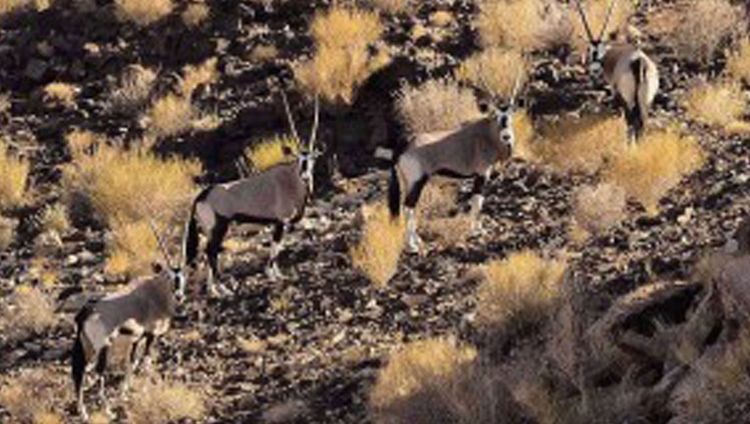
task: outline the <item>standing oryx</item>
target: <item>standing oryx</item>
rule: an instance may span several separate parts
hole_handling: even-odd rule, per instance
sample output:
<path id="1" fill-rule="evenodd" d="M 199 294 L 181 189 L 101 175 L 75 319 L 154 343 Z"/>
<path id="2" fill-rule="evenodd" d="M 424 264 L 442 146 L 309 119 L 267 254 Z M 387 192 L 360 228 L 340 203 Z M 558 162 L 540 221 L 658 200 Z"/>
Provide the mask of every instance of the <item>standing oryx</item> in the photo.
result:
<path id="1" fill-rule="evenodd" d="M 219 294 L 214 281 L 219 272 L 218 258 L 223 240 L 232 222 L 260 224 L 270 224 L 274 226 L 273 245 L 267 272 L 269 278 L 275 279 L 280 276 L 277 263 L 277 257 L 281 249 L 280 242 L 289 225 L 297 222 L 302 218 L 307 201 L 313 191 L 313 169 L 318 153 L 314 148 L 319 121 L 319 101 L 316 95 L 313 127 L 307 145 L 303 146 L 292 117 L 285 94 L 281 92 L 285 108 L 293 136 L 302 148 L 295 162 L 279 164 L 257 174 L 228 183 L 209 186 L 200 193 L 194 201 L 186 227 L 183 248 L 187 266 L 192 266 L 198 253 L 199 230 L 209 238 L 205 248 L 209 266 L 207 286 L 210 296 Z"/>
<path id="2" fill-rule="evenodd" d="M 130 360 L 122 388 L 124 394 L 128 389 L 130 374 L 142 361 L 147 359 L 154 340 L 168 330 L 170 318 L 175 314 L 177 304 L 182 302 L 184 296 L 185 278 L 181 269 L 175 268 L 160 237 L 152 222 L 152 228 L 168 267 L 155 275 L 136 282 L 125 292 L 111 294 L 89 302 L 75 315 L 76 333 L 71 355 L 71 373 L 77 400 L 78 412 L 86 422 L 88 418 L 83 397 L 83 384 L 86 371 L 94 366 L 99 374 L 100 396 L 104 400 L 104 376 L 111 344 L 118 337 L 128 338 L 130 345 Z M 145 346 L 141 358 L 136 358 L 139 342 L 145 338 Z"/>
<path id="3" fill-rule="evenodd" d="M 496 162 L 508 160 L 512 154 L 515 138 L 512 122 L 512 116 L 515 106 L 515 97 L 520 84 L 520 77 L 516 82 L 509 102 L 498 106 L 494 98 L 488 105 L 489 116 L 466 124 L 456 130 L 420 134 L 416 135 L 412 143 L 396 160 L 391 172 L 389 187 L 388 201 L 391 217 L 396 219 L 400 214 L 403 192 L 407 218 L 407 249 L 413 252 L 418 251 L 420 242 L 416 232 L 415 208 L 418 202 L 422 191 L 429 178 L 434 175 L 443 175 L 455 178 L 474 178 L 471 214 L 477 227 L 479 213 L 484 200 L 483 193 L 484 184 L 489 177 L 493 166 Z"/>
<path id="4" fill-rule="evenodd" d="M 659 88 L 659 77 L 658 70 L 655 64 L 639 47 L 626 43 L 608 43 L 604 39 L 609 21 L 611 17 L 615 0 L 611 0 L 603 26 L 597 38 L 594 36 L 579 0 L 575 0 L 577 8 L 589 41 L 587 53 L 588 68 L 590 73 L 597 78 L 603 74 L 605 80 L 614 90 L 618 99 L 622 102 L 625 110 L 625 115 L 631 140 L 639 138 L 643 131 L 650 106 Z"/>

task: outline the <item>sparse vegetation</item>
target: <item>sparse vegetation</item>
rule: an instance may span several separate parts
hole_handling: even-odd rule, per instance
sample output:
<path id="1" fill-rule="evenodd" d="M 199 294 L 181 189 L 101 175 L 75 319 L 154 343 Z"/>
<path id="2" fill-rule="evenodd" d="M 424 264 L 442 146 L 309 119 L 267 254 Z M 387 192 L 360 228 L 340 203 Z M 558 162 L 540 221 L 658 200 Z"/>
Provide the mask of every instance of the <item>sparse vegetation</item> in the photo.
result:
<path id="1" fill-rule="evenodd" d="M 480 4 L 480 12 L 477 25 L 481 40 L 485 47 L 502 47 L 516 49 L 527 52 L 538 50 L 560 43 L 560 38 L 564 39 L 570 37 L 570 28 L 562 18 L 563 16 L 557 3 L 544 0 L 483 0 Z"/>
<path id="2" fill-rule="evenodd" d="M 56 413 L 64 407 L 59 402 L 67 398 L 68 388 L 64 374 L 55 370 L 44 368 L 22 370 L 18 375 L 4 377 L 0 385 L 0 403 L 11 415 L 18 422 L 26 422 L 36 424 L 61 424 L 65 421 Z"/>
<path id="3" fill-rule="evenodd" d="M 396 14 L 408 12 L 414 7 L 413 0 L 369 0 L 372 6 L 384 12 L 392 14 Z"/>
<path id="4" fill-rule="evenodd" d="M 48 232 L 51 231 L 62 234 L 70 228 L 70 223 L 68 219 L 67 212 L 65 205 L 60 203 L 56 203 L 45 208 L 41 216 L 40 225 L 43 230 Z"/>
<path id="5" fill-rule="evenodd" d="M 157 73 L 150 69 L 136 64 L 127 67 L 120 79 L 119 86 L 110 93 L 108 101 L 108 105 L 109 109 L 117 113 L 134 114 L 141 112 L 145 106 L 148 100 L 157 77 Z"/>
<path id="6" fill-rule="evenodd" d="M 609 36 L 616 34 L 621 35 L 634 11 L 634 3 L 626 1 L 616 1 L 612 10 L 610 19 L 605 32 L 605 39 L 613 39 Z M 610 4 L 609 0 L 588 0 L 590 1 L 581 2 L 594 37 L 597 37 L 603 28 Z M 573 36 L 570 38 L 573 44 L 577 49 L 582 50 L 588 45 L 589 41 L 585 28 L 580 17 L 573 4 L 568 8 L 569 19 L 573 26 Z"/>
<path id="7" fill-rule="evenodd" d="M 469 89 L 462 88 L 456 83 L 446 79 L 440 80 L 431 80 L 418 87 L 405 87 L 400 94 L 396 105 L 400 118 L 412 134 L 455 129 L 464 123 L 482 117 L 473 94 Z"/>
<path id="8" fill-rule="evenodd" d="M 47 107 L 59 107 L 70 108 L 75 106 L 75 99 L 80 89 L 73 84 L 61 82 L 53 82 L 45 86 L 43 92 L 43 101 Z"/>
<path id="9" fill-rule="evenodd" d="M 3 210 L 19 206 L 24 203 L 28 177 L 30 168 L 28 161 L 8 152 L 6 143 L 0 138 L 0 174 L 3 176 L 0 180 L 0 210 Z"/>
<path id="10" fill-rule="evenodd" d="M 206 413 L 204 394 L 193 389 L 183 383 L 167 381 L 156 379 L 139 379 L 133 385 L 134 389 L 131 395 L 128 410 L 130 421 L 136 424 L 160 424 L 188 419 L 197 420 L 201 419 Z"/>
<path id="11" fill-rule="evenodd" d="M 165 137 L 178 135 L 187 131 L 192 128 L 192 121 L 198 116 L 198 111 L 192 104 L 188 98 L 174 94 L 168 94 L 156 100 L 148 113 L 149 130 L 157 137 Z"/>
<path id="12" fill-rule="evenodd" d="M 574 211 L 575 225 L 588 234 L 596 235 L 618 223 L 625 217 L 626 195 L 625 190 L 620 187 L 613 184 L 603 183 L 596 186 L 586 186 L 576 192 L 574 203 Z"/>
<path id="13" fill-rule="evenodd" d="M 203 1 L 197 1 L 189 4 L 181 16 L 182 20 L 187 26 L 192 28 L 197 27 L 204 23 L 210 17 L 210 7 Z"/>
<path id="14" fill-rule="evenodd" d="M 680 135 L 676 129 L 650 131 L 639 143 L 629 148 L 614 160 L 611 167 L 607 172 L 606 180 L 623 188 L 628 196 L 638 201 L 651 213 L 655 213 L 660 199 L 671 189 L 679 183 L 682 177 L 692 172 L 701 166 L 705 157 L 698 143 L 693 137 Z"/>
<path id="15" fill-rule="evenodd" d="M 266 62 L 271 61 L 277 58 L 280 54 L 278 50 L 275 46 L 269 44 L 267 45 L 259 45 L 252 49 L 249 55 L 249 59 L 255 62 Z"/>
<path id="16" fill-rule="evenodd" d="M 692 0 L 687 7 L 679 9 L 681 14 L 672 36 L 676 51 L 682 58 L 695 62 L 709 62 L 719 50 L 727 46 L 741 35 L 746 22 L 745 13 L 741 5 L 734 6 L 729 0 Z"/>
<path id="17" fill-rule="evenodd" d="M 88 154 L 89 155 L 93 153 L 97 146 L 105 144 L 106 142 L 105 138 L 102 136 L 89 131 L 77 129 L 74 129 L 66 135 L 66 142 L 71 155 L 75 160 Z"/>
<path id="18" fill-rule="evenodd" d="M 513 115 L 513 120 L 512 124 L 516 140 L 513 152 L 513 156 L 519 158 L 527 160 L 533 160 L 535 132 L 534 124 L 532 119 L 525 109 L 516 109 Z"/>
<path id="19" fill-rule="evenodd" d="M 738 45 L 737 50 L 729 56 L 727 64 L 727 70 L 730 76 L 739 81 L 744 81 L 744 83 L 750 85 L 750 38 L 744 38 Z"/>
<path id="20" fill-rule="evenodd" d="M 0 251 L 6 250 L 13 243 L 15 235 L 15 231 L 17 224 L 15 220 L 4 217 L 0 215 Z"/>
<path id="21" fill-rule="evenodd" d="M 481 326 L 493 336 L 506 336 L 539 324 L 548 318 L 560 295 L 560 289 L 565 268 L 564 262 L 543 258 L 529 250 L 509 255 L 505 260 L 489 262 L 484 271 L 486 277 L 479 289 L 478 298 L 477 319 Z"/>
<path id="22" fill-rule="evenodd" d="M 387 284 L 396 272 L 405 237 L 404 219 L 392 220 L 386 206 L 382 204 L 377 204 L 373 206 L 363 206 L 362 213 L 365 220 L 364 228 L 360 242 L 351 249 L 350 255 L 354 266 L 360 270 L 374 283 L 382 286 Z"/>
<path id="23" fill-rule="evenodd" d="M 284 152 L 285 148 L 294 153 L 298 152 L 299 148 L 297 139 L 289 136 L 276 136 L 256 143 L 246 149 L 244 155 L 252 164 L 254 169 L 258 171 L 262 171 L 282 162 L 290 160 Z"/>
<path id="24" fill-rule="evenodd" d="M 130 21 L 140 26 L 147 26 L 165 17 L 171 13 L 174 6 L 172 0 L 115 0 L 116 9 L 116 13 L 119 19 L 126 21 Z"/>
<path id="25" fill-rule="evenodd" d="M 317 15 L 312 24 L 311 30 L 315 43 L 315 54 L 311 60 L 298 64 L 295 68 L 295 76 L 304 89 L 309 93 L 317 93 L 325 100 L 333 104 L 349 104 L 353 101 L 358 87 L 375 71 L 386 64 L 389 59 L 385 51 L 372 55 L 368 48 L 380 38 L 383 29 L 377 13 L 348 8 L 334 8 L 328 12 Z"/>
<path id="26" fill-rule="evenodd" d="M 219 75 L 217 67 L 218 61 L 219 60 L 215 57 L 209 59 L 198 65 L 189 65 L 185 66 L 179 88 L 181 94 L 188 100 L 195 90 L 195 89 L 201 86 L 212 84 L 219 80 Z"/>
<path id="27" fill-rule="evenodd" d="M 520 89 L 526 83 L 529 65 L 525 57 L 517 50 L 507 50 L 492 48 L 472 56 L 463 63 L 457 73 L 457 79 L 467 82 L 489 94 L 505 100 L 510 99 L 515 88 Z"/>
<path id="28" fill-rule="evenodd" d="M 25 286 L 19 286 L 15 290 L 1 317 L 0 326 L 5 334 L 16 338 L 24 337 L 30 334 L 38 334 L 47 329 L 53 326 L 58 322 L 54 312 L 54 308 L 50 300 L 42 291 L 35 287 Z"/>
<path id="29" fill-rule="evenodd" d="M 41 11 L 48 8 L 51 0 L 3 0 L 0 4 L 0 18 L 10 14 L 22 11 L 26 9 L 33 9 L 37 11 Z"/>
<path id="30" fill-rule="evenodd" d="M 439 27 L 446 27 L 450 25 L 454 21 L 454 17 L 452 13 L 448 11 L 444 10 L 439 10 L 432 13 L 429 17 L 429 21 L 431 25 Z"/>
<path id="31" fill-rule="evenodd" d="M 0 92 L 0 116 L 7 115 L 10 113 L 10 110 L 12 106 L 10 95 L 10 94 L 2 92 Z"/>
<path id="32" fill-rule="evenodd" d="M 730 130 L 739 127 L 746 108 L 746 101 L 740 84 L 735 82 L 719 82 L 714 84 L 706 83 L 698 84 L 689 91 L 684 101 L 685 109 L 691 118 L 701 123 Z"/>
<path id="33" fill-rule="evenodd" d="M 106 274 L 117 276 L 125 276 L 133 274 L 142 274 L 147 273 L 154 262 L 158 262 L 161 258 L 156 239 L 148 222 L 143 220 L 132 223 L 113 224 L 111 236 L 109 243 L 109 254 L 105 266 Z"/>

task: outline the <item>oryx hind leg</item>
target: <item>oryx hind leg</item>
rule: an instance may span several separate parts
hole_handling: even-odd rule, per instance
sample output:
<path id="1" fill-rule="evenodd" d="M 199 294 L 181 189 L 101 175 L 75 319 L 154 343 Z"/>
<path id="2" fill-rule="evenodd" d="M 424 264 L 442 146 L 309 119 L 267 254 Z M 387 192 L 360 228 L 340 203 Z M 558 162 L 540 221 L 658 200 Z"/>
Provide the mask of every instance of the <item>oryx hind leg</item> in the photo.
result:
<path id="1" fill-rule="evenodd" d="M 407 251 L 414 253 L 419 252 L 422 243 L 417 233 L 417 225 L 415 213 L 415 209 L 424 188 L 429 178 L 428 176 L 424 176 L 413 184 L 407 194 L 404 202 L 407 222 L 406 223 L 407 239 L 406 243 Z"/>
<path id="2" fill-rule="evenodd" d="M 472 222 L 472 233 L 482 233 L 481 217 L 480 215 L 484 200 L 484 188 L 491 170 L 491 167 L 486 173 L 475 175 L 472 190 L 471 206 L 470 215 Z"/>
<path id="3" fill-rule="evenodd" d="M 283 247 L 281 243 L 286 229 L 286 224 L 281 222 L 275 224 L 274 229 L 270 258 L 266 267 L 266 275 L 271 281 L 275 281 L 278 279 L 283 279 L 284 277 L 281 273 L 278 267 L 278 256 Z"/>
<path id="4" fill-rule="evenodd" d="M 207 281 L 207 289 L 209 296 L 216 297 L 227 294 L 230 291 L 215 281 L 219 275 L 219 260 L 218 256 L 222 249 L 223 240 L 227 233 L 229 224 L 227 220 L 223 219 L 217 219 L 214 225 L 211 229 L 209 239 L 206 246 L 206 252 L 209 269 Z"/>

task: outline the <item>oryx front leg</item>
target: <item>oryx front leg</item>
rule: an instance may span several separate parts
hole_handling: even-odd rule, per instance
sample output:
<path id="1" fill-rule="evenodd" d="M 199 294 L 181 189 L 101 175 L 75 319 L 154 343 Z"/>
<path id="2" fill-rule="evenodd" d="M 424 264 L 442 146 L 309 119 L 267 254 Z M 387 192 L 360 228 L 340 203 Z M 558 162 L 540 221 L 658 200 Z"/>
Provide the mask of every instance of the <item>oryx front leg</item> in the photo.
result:
<path id="1" fill-rule="evenodd" d="M 275 281 L 279 279 L 283 279 L 284 277 L 278 267 L 278 257 L 283 247 L 281 243 L 284 234 L 286 230 L 286 224 L 282 223 L 277 223 L 274 228 L 273 239 L 270 256 L 266 269 L 266 275 L 271 281 Z"/>
<path id="2" fill-rule="evenodd" d="M 214 227 L 211 232 L 210 238 L 206 247 L 206 251 L 209 267 L 209 272 L 207 280 L 207 290 L 210 297 L 219 297 L 224 295 L 232 294 L 229 290 L 216 281 L 219 275 L 219 260 L 218 256 L 222 249 L 222 243 L 228 229 L 228 223 L 223 220 L 217 220 Z"/>
<path id="3" fill-rule="evenodd" d="M 405 200 L 406 222 L 407 239 L 406 244 L 407 251 L 411 253 L 416 253 L 420 251 L 421 241 L 417 233 L 417 225 L 415 213 L 415 208 L 425 184 L 427 183 L 428 177 L 426 176 L 419 180 L 412 186 L 407 195 Z"/>
<path id="4" fill-rule="evenodd" d="M 477 233 L 481 233 L 482 229 L 480 213 L 484 202 L 484 187 L 492 169 L 488 169 L 485 173 L 475 176 L 472 191 L 470 217 L 472 221 L 472 232 Z"/>

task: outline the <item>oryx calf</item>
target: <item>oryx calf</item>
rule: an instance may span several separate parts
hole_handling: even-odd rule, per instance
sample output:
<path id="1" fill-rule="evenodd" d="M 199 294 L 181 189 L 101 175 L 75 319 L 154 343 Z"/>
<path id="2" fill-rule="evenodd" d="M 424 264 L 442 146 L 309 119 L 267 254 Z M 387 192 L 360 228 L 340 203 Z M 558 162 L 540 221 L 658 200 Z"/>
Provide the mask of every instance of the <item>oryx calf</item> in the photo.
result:
<path id="1" fill-rule="evenodd" d="M 75 318 L 76 331 L 74 343 L 71 354 L 71 371 L 77 402 L 78 412 L 86 422 L 88 418 L 83 397 L 83 384 L 86 371 L 95 366 L 96 370 L 99 374 L 100 396 L 104 399 L 104 374 L 110 347 L 115 338 L 124 337 L 130 341 L 130 359 L 122 389 L 124 394 L 127 391 L 131 372 L 147 359 L 154 340 L 168 330 L 170 318 L 175 314 L 176 306 L 184 299 L 185 277 L 181 270 L 171 266 L 171 261 L 167 259 L 168 268 L 152 276 L 133 283 L 129 289 L 120 293 L 115 293 L 87 303 L 77 314 Z M 139 342 L 145 339 L 145 347 L 140 358 L 136 358 Z M 160 238 L 159 245 L 164 249 Z"/>
<path id="2" fill-rule="evenodd" d="M 214 280 L 219 274 L 218 258 L 223 240 L 232 222 L 274 225 L 273 246 L 267 270 L 268 277 L 274 279 L 280 277 L 277 260 L 281 247 L 281 240 L 290 225 L 299 221 L 303 216 L 306 204 L 313 191 L 313 174 L 314 162 L 318 155 L 314 148 L 319 118 L 319 104 L 316 96 L 314 121 L 311 135 L 305 150 L 299 153 L 296 162 L 279 164 L 257 174 L 228 183 L 210 186 L 203 190 L 194 200 L 186 228 L 183 248 L 187 266 L 192 266 L 198 253 L 199 231 L 208 237 L 205 249 L 209 266 L 209 273 L 207 283 L 209 294 L 214 296 L 220 293 Z M 302 145 L 294 124 L 285 96 L 283 96 L 285 107 L 293 135 Z M 219 284 L 219 290 L 226 292 Z"/>
<path id="3" fill-rule="evenodd" d="M 605 21 L 598 37 L 594 37 L 585 14 L 579 0 L 576 0 L 576 5 L 586 32 L 589 42 L 587 53 L 588 70 L 591 75 L 597 78 L 603 75 L 604 79 L 614 91 L 616 96 L 623 106 L 631 140 L 637 139 L 642 135 L 650 107 L 659 89 L 659 74 L 656 64 L 639 48 L 629 43 L 608 43 L 604 39 L 613 8 L 615 0 L 611 0 Z"/>
<path id="4" fill-rule="evenodd" d="M 465 125 L 453 131 L 420 134 L 416 136 L 414 141 L 397 159 L 391 173 L 388 200 L 391 217 L 396 218 L 400 213 L 403 192 L 404 196 L 403 203 L 406 208 L 407 222 L 407 248 L 413 252 L 419 250 L 419 239 L 416 233 L 416 222 L 414 211 L 424 187 L 430 177 L 434 175 L 444 175 L 455 178 L 474 178 L 471 214 L 476 222 L 483 203 L 483 187 L 491 172 L 493 165 L 499 161 L 505 161 L 511 157 L 515 139 L 512 123 L 513 101 L 509 103 L 498 108 L 493 105 L 489 107 L 490 116 Z"/>

